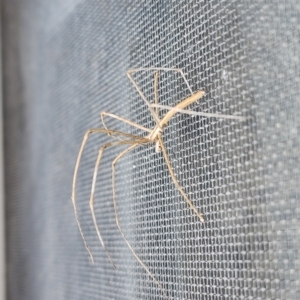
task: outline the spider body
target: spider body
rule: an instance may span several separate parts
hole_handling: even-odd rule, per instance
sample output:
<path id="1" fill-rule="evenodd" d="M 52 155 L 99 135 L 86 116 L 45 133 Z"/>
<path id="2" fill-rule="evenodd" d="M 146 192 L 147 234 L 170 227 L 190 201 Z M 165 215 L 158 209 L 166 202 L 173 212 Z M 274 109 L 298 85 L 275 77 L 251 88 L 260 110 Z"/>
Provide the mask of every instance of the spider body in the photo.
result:
<path id="1" fill-rule="evenodd" d="M 161 150 L 159 139 L 161 136 L 165 127 L 166 127 L 169 121 L 178 111 L 174 110 L 169 110 L 166 114 L 154 128 L 150 134 L 146 137 L 151 141 L 156 142 L 156 152 L 160 152 Z M 189 97 L 185 99 L 175 106 L 175 108 L 179 109 L 183 109 L 195 102 L 201 98 L 205 95 L 204 91 L 200 90 Z"/>

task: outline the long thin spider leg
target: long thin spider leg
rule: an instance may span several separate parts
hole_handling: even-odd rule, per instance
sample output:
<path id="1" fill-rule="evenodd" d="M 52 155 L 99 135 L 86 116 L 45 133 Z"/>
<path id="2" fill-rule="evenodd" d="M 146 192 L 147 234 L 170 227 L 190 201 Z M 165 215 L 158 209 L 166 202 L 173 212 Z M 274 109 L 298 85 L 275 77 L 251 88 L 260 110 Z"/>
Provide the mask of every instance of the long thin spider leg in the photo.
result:
<path id="1" fill-rule="evenodd" d="M 154 80 L 154 96 L 155 104 L 159 104 L 158 101 L 158 85 L 159 71 L 157 71 L 156 73 L 155 71 Z M 158 108 L 157 106 L 155 111 L 159 119 L 159 106 Z"/>
<path id="2" fill-rule="evenodd" d="M 168 294 L 167 296 L 166 292 L 162 286 L 148 268 L 142 261 L 139 257 L 135 252 L 134 250 L 127 239 L 120 225 L 118 212 L 116 200 L 115 181 L 115 166 L 118 160 L 119 160 L 127 153 L 132 150 L 139 145 L 141 143 L 137 143 L 132 145 L 128 148 L 123 151 L 113 160 L 112 165 L 112 182 L 113 198 L 115 213 L 116 219 L 116 223 L 122 236 L 126 243 L 129 248 L 136 259 L 145 270 L 152 279 L 159 287 L 162 291 L 164 295 L 167 299 L 169 299 Z"/>
<path id="3" fill-rule="evenodd" d="M 138 142 L 135 140 L 124 140 L 126 141 L 111 142 L 107 143 L 100 147 L 95 166 L 93 176 L 92 185 L 91 189 L 90 202 L 89 203 L 93 219 L 94 225 L 95 228 L 99 239 L 101 244 L 105 251 L 110 261 L 114 268 L 116 268 L 115 264 L 113 262 L 111 257 L 104 244 L 96 219 L 96 217 L 94 209 L 94 199 L 96 184 L 97 176 L 100 163 L 104 150 L 109 147 L 121 145 L 126 145 Z"/>
<path id="4" fill-rule="evenodd" d="M 169 172 L 174 183 L 176 187 L 182 195 L 192 210 L 194 211 L 201 221 L 202 222 L 204 222 L 204 219 L 201 213 L 199 213 L 195 206 L 193 204 L 190 200 L 186 194 L 183 189 L 178 182 L 170 163 L 166 148 L 161 137 L 162 136 L 158 136 L 159 141 L 161 149 L 162 149 L 163 155 L 165 159 Z"/>
<path id="5" fill-rule="evenodd" d="M 104 121 L 104 116 L 108 116 L 109 117 L 114 118 L 130 125 L 137 128 L 150 133 L 152 132 L 152 130 L 147 128 L 132 121 L 122 117 L 118 116 L 114 114 L 105 112 L 101 112 L 101 119 L 104 127 L 107 129 L 106 125 Z"/>
<path id="6" fill-rule="evenodd" d="M 158 83 L 159 75 L 159 71 L 156 71 L 154 75 L 154 100 L 155 104 L 158 104 Z M 160 146 L 158 140 L 157 140 L 155 144 L 155 152 L 158 153 L 160 152 Z M 159 117 L 159 107 L 156 107 L 156 111 L 155 111 L 158 117 Z"/>
<path id="7" fill-rule="evenodd" d="M 247 117 L 234 115 L 227 115 L 216 113 L 197 112 L 189 110 L 182 109 L 174 107 L 164 105 L 156 104 L 151 104 L 151 107 L 166 109 L 172 111 L 180 112 L 181 113 L 199 116 L 213 117 L 217 118 L 230 119 L 234 119 L 242 121 L 244 121 L 248 118 Z"/>
<path id="8" fill-rule="evenodd" d="M 156 112 L 152 107 L 153 107 L 147 99 L 136 81 L 133 79 L 132 74 L 141 71 L 146 71 L 153 70 L 160 71 L 158 70 L 167 71 L 179 72 L 180 73 L 188 88 L 190 92 L 192 97 L 194 96 L 193 92 L 182 70 L 183 69 L 175 68 L 163 68 L 150 67 L 146 68 L 139 68 L 128 70 L 126 73 L 128 77 L 134 86 L 141 97 L 147 105 L 151 114 L 153 117 L 157 127 L 161 132 L 163 128 L 161 125 L 160 119 Z"/>
<path id="9" fill-rule="evenodd" d="M 177 68 L 172 68 L 154 67 L 148 67 L 146 68 L 138 68 L 132 69 L 128 71 L 127 70 L 127 74 L 130 74 L 135 73 L 141 71 L 157 70 L 168 71 L 179 72 L 181 75 L 189 90 L 192 96 L 193 92 L 182 70 L 183 69 Z"/>
<path id="10" fill-rule="evenodd" d="M 150 112 L 153 118 L 156 123 L 157 126 L 159 126 L 160 119 L 159 118 L 152 107 L 150 106 L 150 102 L 148 101 L 146 97 L 137 83 L 133 78 L 130 73 L 130 71 L 127 71 L 127 75 L 130 80 L 140 95 L 141 97 L 147 105 Z"/>
<path id="11" fill-rule="evenodd" d="M 108 133 L 112 135 L 120 135 L 133 139 L 141 139 L 141 137 L 136 136 L 117 131 L 113 130 L 109 130 L 98 128 L 94 128 L 96 129 L 89 129 L 85 134 L 82 142 L 80 148 L 77 158 L 74 171 L 72 187 L 72 195 L 71 197 L 73 205 L 75 215 L 77 224 L 85 246 L 90 256 L 93 263 L 94 263 L 93 255 L 89 249 L 88 245 L 84 236 L 78 216 L 77 208 L 76 203 L 76 184 L 79 166 L 83 151 L 89 137 L 91 133 Z"/>

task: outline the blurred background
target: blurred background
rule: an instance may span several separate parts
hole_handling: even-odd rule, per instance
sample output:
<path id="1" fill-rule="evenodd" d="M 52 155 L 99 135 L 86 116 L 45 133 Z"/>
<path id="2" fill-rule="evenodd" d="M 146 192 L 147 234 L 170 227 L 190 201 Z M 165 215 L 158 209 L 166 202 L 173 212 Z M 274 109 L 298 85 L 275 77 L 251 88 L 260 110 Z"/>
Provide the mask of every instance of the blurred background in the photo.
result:
<path id="1" fill-rule="evenodd" d="M 189 107 L 193 111 L 248 116 L 247 122 L 178 114 L 173 117 L 163 135 L 170 161 L 179 182 L 193 203 L 205 216 L 205 223 L 201 223 L 186 203 L 172 181 L 161 153 L 156 153 L 153 145 L 144 145 L 127 154 L 116 166 L 116 192 L 121 225 L 131 245 L 160 283 L 170 299 L 274 299 L 300 300 L 300 210 L 299 206 L 300 92 L 300 2 L 296 0 L 279 1 L 221 0 L 110 1 L 94 0 L 3 0 L 1 4 L 3 110 L 4 182 L 0 173 L 1 224 L 0 283 L 1 299 L 15 300 L 82 299 L 166 299 L 161 290 L 133 257 L 116 226 L 112 197 L 111 162 L 124 147 L 107 148 L 100 165 L 95 198 L 95 211 L 104 242 L 117 268 L 113 269 L 97 238 L 89 207 L 89 201 L 93 171 L 99 147 L 112 139 L 105 134 L 94 134 L 88 141 L 80 165 L 76 190 L 79 221 L 95 260 L 93 265 L 85 248 L 77 226 L 71 199 L 73 172 L 80 144 L 87 129 L 102 126 L 99 113 L 107 110 L 151 129 L 155 124 L 146 106 L 126 76 L 127 69 L 142 67 L 182 68 L 193 91 L 206 89 L 206 96 Z M 161 71 L 158 89 L 160 103 L 174 106 L 190 94 L 179 74 Z M 134 77 L 150 101 L 154 101 L 153 90 L 153 72 L 139 72 Z M 107 118 L 108 128 L 139 135 L 144 133 L 115 119 Z M 3 247 L 3 219 L 5 223 L 6 243 Z M 5 188 L 5 206 L 3 199 L 3 183 Z"/>

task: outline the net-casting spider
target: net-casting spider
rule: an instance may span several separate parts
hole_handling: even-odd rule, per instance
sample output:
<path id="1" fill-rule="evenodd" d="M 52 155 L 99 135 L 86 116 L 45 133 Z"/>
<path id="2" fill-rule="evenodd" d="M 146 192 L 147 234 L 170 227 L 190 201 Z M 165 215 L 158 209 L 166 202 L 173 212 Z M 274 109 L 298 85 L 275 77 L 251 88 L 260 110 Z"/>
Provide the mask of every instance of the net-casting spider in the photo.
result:
<path id="1" fill-rule="evenodd" d="M 112 137 L 122 138 L 116 141 L 116 140 L 106 143 L 100 147 L 94 170 L 89 204 L 95 228 L 99 239 L 111 263 L 115 267 L 111 257 L 105 246 L 97 224 L 94 208 L 94 196 L 98 169 L 101 159 L 103 153 L 106 148 L 122 145 L 130 145 L 117 156 L 112 163 L 112 188 L 114 209 L 117 226 L 127 245 L 136 259 L 162 291 L 165 297 L 169 297 L 162 286 L 144 263 L 140 259 L 126 238 L 120 224 L 116 200 L 115 181 L 115 168 L 116 164 L 126 153 L 143 144 L 154 143 L 156 152 L 162 152 L 170 175 L 174 184 L 185 200 L 193 212 L 197 215 L 201 222 L 205 222 L 203 216 L 193 204 L 177 180 L 170 162 L 166 148 L 162 138 L 162 134 L 170 119 L 177 113 L 181 113 L 201 116 L 231 119 L 244 121 L 247 118 L 240 116 L 216 114 L 185 110 L 185 108 L 203 97 L 205 93 L 202 89 L 194 93 L 187 81 L 181 69 L 161 68 L 151 68 L 140 68 L 127 71 L 127 75 L 139 94 L 146 104 L 155 122 L 155 126 L 151 129 L 145 127 L 129 120 L 110 113 L 102 112 L 101 117 L 104 128 L 89 129 L 85 134 L 80 148 L 75 167 L 72 188 L 72 201 L 78 226 L 86 248 L 93 262 L 93 256 L 88 246 L 81 227 L 78 217 L 75 196 L 76 183 L 79 166 L 83 151 L 89 136 L 93 133 L 105 133 Z M 173 72 L 177 72 L 181 75 L 191 94 L 191 95 L 173 107 L 158 104 L 158 85 L 159 71 Z M 154 70 L 154 97 L 155 103 L 151 104 L 148 100 L 135 80 L 133 79 L 132 74 L 136 72 Z M 108 129 L 105 124 L 104 119 L 105 116 L 117 119 L 148 133 L 146 136 L 139 136 Z M 159 108 L 169 110 L 164 116 L 160 116 L 159 112 Z"/>

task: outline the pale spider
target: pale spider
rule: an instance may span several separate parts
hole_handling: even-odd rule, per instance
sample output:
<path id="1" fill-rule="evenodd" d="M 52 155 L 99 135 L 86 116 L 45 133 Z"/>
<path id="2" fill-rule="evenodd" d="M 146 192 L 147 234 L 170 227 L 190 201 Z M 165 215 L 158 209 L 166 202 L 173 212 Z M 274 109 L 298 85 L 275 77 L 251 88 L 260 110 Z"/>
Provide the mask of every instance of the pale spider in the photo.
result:
<path id="1" fill-rule="evenodd" d="M 104 112 L 101 113 L 101 118 L 104 128 L 89 129 L 85 134 L 81 145 L 76 163 L 74 173 L 72 189 L 72 201 L 77 223 L 86 248 L 94 264 L 93 256 L 87 244 L 78 217 L 75 196 L 76 183 L 79 165 L 82 155 L 85 146 L 88 138 L 91 133 L 105 133 L 113 137 L 121 137 L 124 139 L 109 142 L 101 146 L 99 152 L 95 165 L 92 183 L 90 200 L 89 203 L 94 224 L 100 242 L 114 268 L 115 266 L 110 255 L 105 246 L 97 224 L 94 208 L 94 196 L 98 169 L 102 155 L 105 149 L 109 147 L 121 145 L 131 145 L 119 154 L 112 162 L 112 184 L 113 200 L 116 222 L 118 228 L 126 243 L 136 259 L 162 291 L 164 296 L 168 298 L 167 294 L 162 286 L 144 263 L 140 259 L 126 238 L 120 225 L 116 201 L 115 180 L 115 166 L 118 160 L 122 158 L 127 153 L 140 145 L 148 143 L 155 143 L 155 148 L 156 152 L 162 152 L 170 175 L 174 184 L 185 200 L 190 207 L 202 222 L 204 222 L 204 218 L 190 200 L 177 180 L 168 157 L 167 151 L 162 138 L 162 134 L 170 119 L 178 112 L 187 114 L 239 120 L 244 121 L 246 118 L 242 116 L 216 114 L 200 112 L 196 112 L 183 109 L 202 98 L 206 93 L 202 90 L 193 93 L 191 88 L 186 79 L 181 69 L 163 68 L 153 68 L 140 68 L 127 71 L 127 75 L 139 94 L 146 104 L 156 124 L 153 129 L 148 129 L 143 126 L 116 115 Z M 177 72 L 181 75 L 191 94 L 191 95 L 173 107 L 158 104 L 158 83 L 159 71 L 168 71 Z M 154 76 L 154 97 L 155 103 L 151 104 L 146 97 L 132 76 L 133 73 L 141 71 L 151 71 L 155 71 Z M 108 116 L 124 122 L 130 125 L 148 133 L 146 136 L 138 136 L 125 133 L 107 128 L 104 121 L 104 116 Z M 163 117 L 159 116 L 159 108 L 169 110 Z"/>

